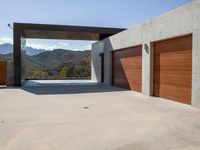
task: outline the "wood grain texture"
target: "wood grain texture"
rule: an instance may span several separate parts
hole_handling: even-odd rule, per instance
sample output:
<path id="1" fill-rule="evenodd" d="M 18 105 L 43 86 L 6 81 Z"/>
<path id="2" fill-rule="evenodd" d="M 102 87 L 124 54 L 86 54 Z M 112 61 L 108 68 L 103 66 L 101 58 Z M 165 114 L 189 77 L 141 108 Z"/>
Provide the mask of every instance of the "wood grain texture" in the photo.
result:
<path id="1" fill-rule="evenodd" d="M 118 50 L 112 52 L 112 72 L 113 70 L 112 77 L 112 84 L 115 86 L 139 92 L 141 92 L 142 88 L 142 46 L 137 46 L 135 47 L 134 47 Z"/>
<path id="2" fill-rule="evenodd" d="M 165 98 L 184 103 L 189 104 L 191 104 L 191 97 L 192 75 L 192 35 L 187 35 L 189 36 L 180 37 L 163 41 L 154 43 L 154 96 L 162 97 Z"/>
<path id="3" fill-rule="evenodd" d="M 0 85 L 6 85 L 7 81 L 7 62 L 0 62 Z"/>

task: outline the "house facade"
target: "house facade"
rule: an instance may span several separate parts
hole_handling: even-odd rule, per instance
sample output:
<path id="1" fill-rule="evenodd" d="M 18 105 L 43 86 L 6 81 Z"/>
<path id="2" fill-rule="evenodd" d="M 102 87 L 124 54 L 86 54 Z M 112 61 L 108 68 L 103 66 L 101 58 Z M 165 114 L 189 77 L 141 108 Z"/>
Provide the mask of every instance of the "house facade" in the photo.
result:
<path id="1" fill-rule="evenodd" d="M 200 108 L 200 0 L 194 0 L 193 2 L 171 11 L 158 17 L 152 19 L 140 25 L 121 32 L 97 42 L 92 45 L 92 80 L 103 84 L 116 86 L 144 94 L 143 95 L 160 97 L 191 105 Z"/>

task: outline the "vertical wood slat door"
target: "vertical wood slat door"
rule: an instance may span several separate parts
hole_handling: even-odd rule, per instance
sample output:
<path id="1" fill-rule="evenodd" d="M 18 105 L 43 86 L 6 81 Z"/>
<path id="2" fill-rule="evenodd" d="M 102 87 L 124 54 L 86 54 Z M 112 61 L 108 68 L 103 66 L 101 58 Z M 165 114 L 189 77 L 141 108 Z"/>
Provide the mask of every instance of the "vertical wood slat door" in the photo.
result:
<path id="1" fill-rule="evenodd" d="M 142 88 L 141 89 L 142 81 L 142 46 L 137 46 L 135 47 L 134 47 L 118 50 L 112 52 L 112 84 L 115 86 L 131 90 L 139 92 L 141 92 Z"/>
<path id="2" fill-rule="evenodd" d="M 0 85 L 6 85 L 7 83 L 7 62 L 0 62 Z"/>
<path id="3" fill-rule="evenodd" d="M 191 97 L 192 75 L 192 35 L 187 35 L 189 36 L 185 36 L 167 40 L 159 42 L 154 43 L 154 96 L 156 96 L 169 99 L 183 103 L 190 104 L 191 104 Z"/>

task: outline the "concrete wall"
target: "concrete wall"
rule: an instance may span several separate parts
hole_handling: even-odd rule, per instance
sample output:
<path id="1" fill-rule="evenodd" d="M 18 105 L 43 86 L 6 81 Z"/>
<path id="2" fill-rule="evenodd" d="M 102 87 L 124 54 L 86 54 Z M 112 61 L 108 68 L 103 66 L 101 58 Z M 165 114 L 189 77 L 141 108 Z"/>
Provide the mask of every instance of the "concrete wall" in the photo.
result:
<path id="1" fill-rule="evenodd" d="M 91 63 L 91 77 L 94 82 L 96 82 L 100 83 L 101 81 L 101 57 L 100 59 L 99 54 L 103 52 L 104 45 L 104 41 L 100 42 L 102 43 L 97 43 L 92 45 L 92 50 L 91 54 L 92 58 Z"/>
<path id="2" fill-rule="evenodd" d="M 195 0 L 193 3 L 193 59 L 192 76 L 192 105 L 195 107 L 199 107 L 200 109 L 200 0 Z"/>
<path id="3" fill-rule="evenodd" d="M 143 44 L 142 59 L 142 93 L 146 95 L 152 95 L 153 91 L 153 42 L 170 38 L 172 38 L 189 34 L 193 33 L 193 76 L 192 83 L 193 81 L 192 88 L 193 89 L 192 96 L 192 102 L 194 106 L 200 107 L 200 68 L 197 61 L 200 59 L 200 42 L 199 44 L 200 38 L 200 17 L 199 19 L 200 8 L 199 4 L 200 0 L 196 0 L 191 3 L 171 11 L 165 14 L 148 21 L 143 24 L 125 31 L 119 33 L 103 40 L 94 44 L 93 46 L 93 50 L 96 53 L 92 56 L 98 55 L 98 52 L 102 52 L 103 48 L 105 59 L 105 67 L 104 65 L 105 70 L 104 74 L 105 80 L 104 84 L 111 84 L 112 76 L 111 51 L 117 50 L 123 48 L 139 45 Z M 93 59 L 96 65 L 92 66 L 95 68 L 99 65 L 97 60 Z M 101 45 L 101 49 L 98 49 L 100 45 Z M 94 79 L 97 76 L 93 75 Z M 98 71 L 96 68 L 96 74 Z"/>

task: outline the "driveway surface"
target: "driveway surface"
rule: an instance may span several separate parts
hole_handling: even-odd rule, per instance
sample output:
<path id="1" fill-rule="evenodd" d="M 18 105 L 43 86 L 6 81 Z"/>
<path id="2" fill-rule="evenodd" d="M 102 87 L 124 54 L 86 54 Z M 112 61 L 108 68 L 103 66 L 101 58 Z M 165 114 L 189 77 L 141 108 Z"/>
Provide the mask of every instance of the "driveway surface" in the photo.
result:
<path id="1" fill-rule="evenodd" d="M 0 150 L 200 150 L 200 109 L 192 108 L 191 106 L 159 98 L 151 97 L 113 87 L 97 85 L 80 85 L 82 86 L 55 87 L 43 87 L 5 88 L 0 88 Z"/>

